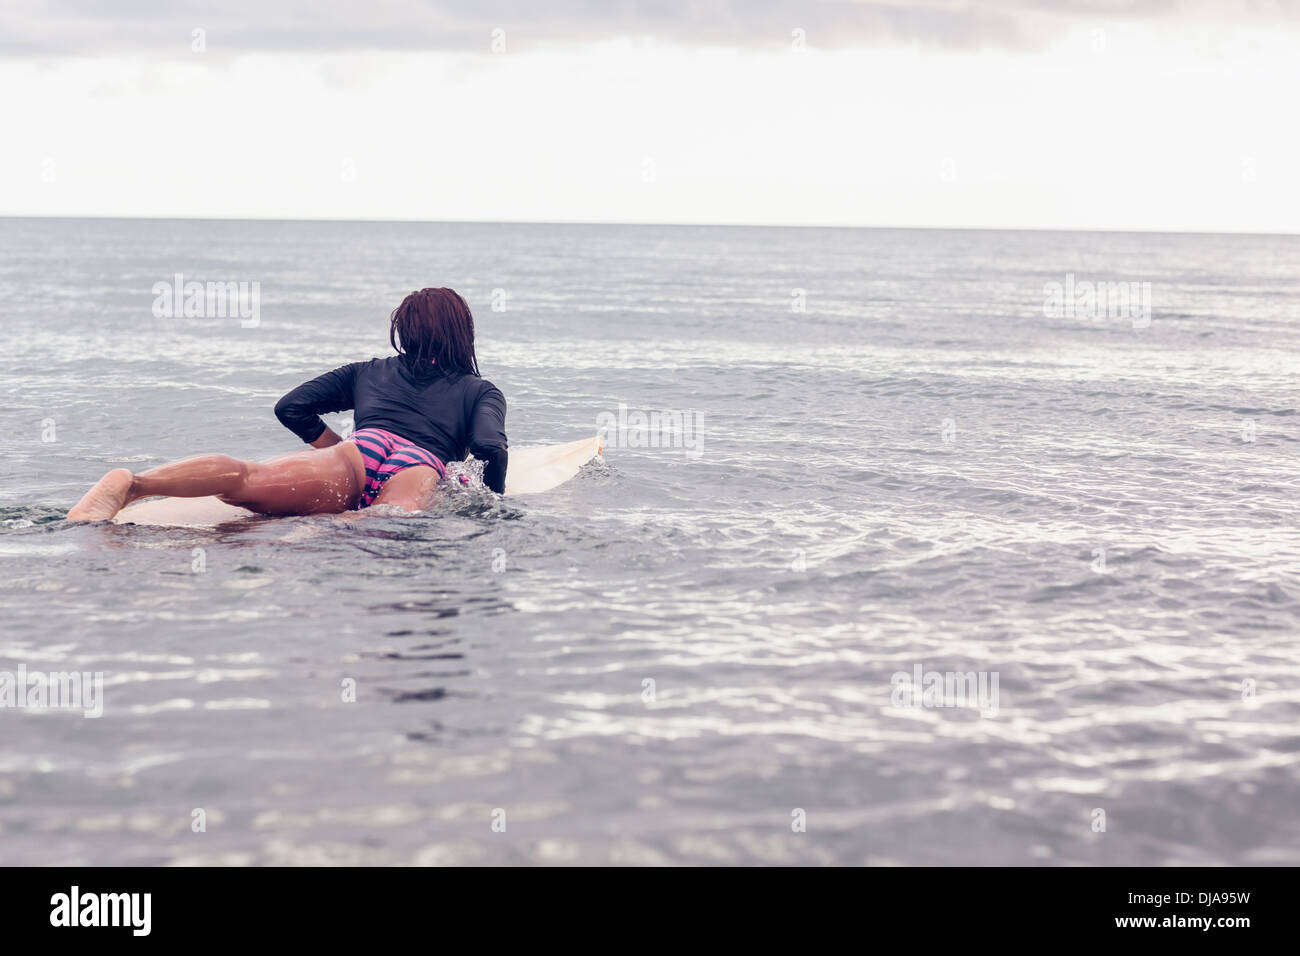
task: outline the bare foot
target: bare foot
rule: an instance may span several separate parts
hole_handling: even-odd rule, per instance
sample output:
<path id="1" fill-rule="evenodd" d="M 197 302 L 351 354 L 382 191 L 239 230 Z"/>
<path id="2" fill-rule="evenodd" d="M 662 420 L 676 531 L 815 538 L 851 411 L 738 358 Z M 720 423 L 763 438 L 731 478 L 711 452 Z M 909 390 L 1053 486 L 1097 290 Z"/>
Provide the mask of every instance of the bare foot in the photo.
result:
<path id="1" fill-rule="evenodd" d="M 131 489 L 134 476 L 129 470 L 120 468 L 111 471 L 98 481 L 67 514 L 67 521 L 98 521 L 112 519 L 125 504 Z"/>

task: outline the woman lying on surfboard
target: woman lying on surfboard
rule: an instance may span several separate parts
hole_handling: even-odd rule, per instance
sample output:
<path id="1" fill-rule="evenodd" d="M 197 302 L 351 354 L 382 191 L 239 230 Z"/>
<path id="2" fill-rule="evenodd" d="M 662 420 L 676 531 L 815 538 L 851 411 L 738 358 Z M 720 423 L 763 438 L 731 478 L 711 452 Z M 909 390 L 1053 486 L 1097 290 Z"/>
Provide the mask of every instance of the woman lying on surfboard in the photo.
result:
<path id="1" fill-rule="evenodd" d="M 398 355 L 343 366 L 295 388 L 275 405 L 277 419 L 314 448 L 261 462 L 246 462 L 222 455 L 203 455 L 153 468 L 136 475 L 123 468 L 108 472 L 66 516 L 72 521 L 109 520 L 130 502 L 148 496 L 199 497 L 215 495 L 225 502 L 267 515 L 338 513 L 381 503 L 419 511 L 431 501 L 449 461 L 465 459 L 467 452 L 484 461 L 484 483 L 495 492 L 504 493 L 508 457 L 505 427 L 506 403 L 501 391 L 480 377 L 475 355 L 473 317 L 464 299 L 450 288 L 428 288 L 409 294 L 391 316 L 390 341 Z M 346 440 L 325 425 L 319 414 L 354 409 L 356 431 Z"/>

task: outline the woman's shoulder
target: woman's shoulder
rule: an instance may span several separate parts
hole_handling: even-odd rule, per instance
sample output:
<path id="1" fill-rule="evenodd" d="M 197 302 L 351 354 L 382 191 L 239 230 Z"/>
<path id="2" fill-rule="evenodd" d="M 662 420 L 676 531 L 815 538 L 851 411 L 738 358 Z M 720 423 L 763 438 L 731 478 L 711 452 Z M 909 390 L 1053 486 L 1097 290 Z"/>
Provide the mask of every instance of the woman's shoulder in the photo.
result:
<path id="1" fill-rule="evenodd" d="M 448 379 L 461 389 L 476 398 L 489 392 L 499 392 L 496 386 L 491 382 L 477 374 L 469 371 L 456 371 L 447 375 Z"/>
<path id="2" fill-rule="evenodd" d="M 398 357 L 395 356 L 387 358 L 372 357 L 352 363 L 350 367 L 357 372 L 368 372 L 387 371 L 395 368 L 394 360 Z"/>
<path id="3" fill-rule="evenodd" d="M 473 376 L 476 387 L 476 398 L 481 400 L 486 397 L 490 397 L 504 402 L 504 396 L 500 389 L 495 386 L 492 382 L 480 376 Z"/>

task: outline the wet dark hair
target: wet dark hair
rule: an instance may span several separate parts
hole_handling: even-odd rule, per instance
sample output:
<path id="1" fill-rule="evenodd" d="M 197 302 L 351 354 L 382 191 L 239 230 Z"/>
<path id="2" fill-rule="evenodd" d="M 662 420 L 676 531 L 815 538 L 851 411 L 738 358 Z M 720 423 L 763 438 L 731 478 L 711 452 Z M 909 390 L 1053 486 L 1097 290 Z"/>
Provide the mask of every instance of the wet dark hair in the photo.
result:
<path id="1" fill-rule="evenodd" d="M 391 314 L 390 342 L 414 373 L 421 376 L 434 374 L 439 371 L 479 375 L 474 344 L 474 326 L 471 310 L 463 298 L 450 288 L 426 288 L 409 294 Z"/>

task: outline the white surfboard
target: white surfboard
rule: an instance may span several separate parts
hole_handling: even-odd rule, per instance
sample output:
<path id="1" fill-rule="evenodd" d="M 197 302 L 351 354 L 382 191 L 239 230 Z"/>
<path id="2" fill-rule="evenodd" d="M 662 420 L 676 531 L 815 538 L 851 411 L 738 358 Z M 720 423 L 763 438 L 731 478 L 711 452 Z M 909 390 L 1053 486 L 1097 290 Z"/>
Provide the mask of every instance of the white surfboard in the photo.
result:
<path id="1" fill-rule="evenodd" d="M 551 490 L 575 476 L 583 465 L 602 453 L 602 443 L 599 435 L 570 443 L 510 449 L 506 486 L 506 495 L 535 494 Z M 115 523 L 181 527 L 212 527 L 254 515 L 246 509 L 227 504 L 214 497 L 195 498 L 155 498 L 143 500 L 127 506 L 113 519 Z"/>
<path id="2" fill-rule="evenodd" d="M 534 494 L 548 491 L 573 478 L 582 466 L 603 453 L 602 441 L 599 435 L 569 443 L 511 449 L 509 455 L 505 491 L 506 495 Z"/>

